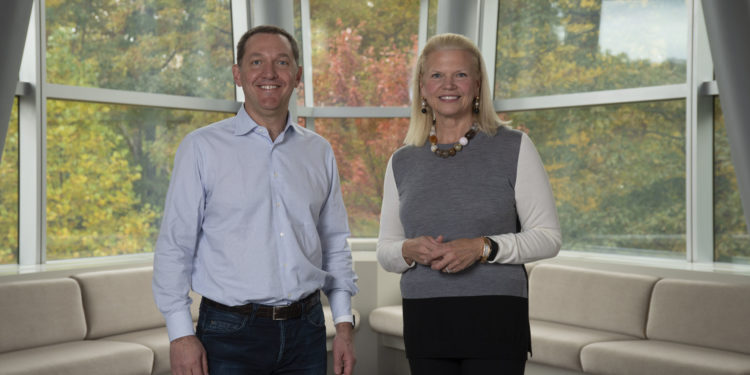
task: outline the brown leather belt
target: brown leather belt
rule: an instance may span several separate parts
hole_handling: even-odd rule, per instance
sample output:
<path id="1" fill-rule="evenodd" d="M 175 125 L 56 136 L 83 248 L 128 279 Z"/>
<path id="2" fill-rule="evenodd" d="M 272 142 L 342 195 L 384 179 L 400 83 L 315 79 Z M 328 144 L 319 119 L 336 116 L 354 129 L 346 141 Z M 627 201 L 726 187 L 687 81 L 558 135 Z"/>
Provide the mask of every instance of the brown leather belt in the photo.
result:
<path id="1" fill-rule="evenodd" d="M 319 290 L 302 299 L 289 305 L 283 306 L 273 306 L 250 303 L 244 305 L 234 306 L 228 306 L 204 297 L 202 298 L 202 302 L 210 306 L 226 311 L 240 314 L 249 315 L 255 313 L 257 317 L 268 318 L 275 320 L 285 320 L 299 318 L 305 312 L 306 312 L 320 301 Z"/>

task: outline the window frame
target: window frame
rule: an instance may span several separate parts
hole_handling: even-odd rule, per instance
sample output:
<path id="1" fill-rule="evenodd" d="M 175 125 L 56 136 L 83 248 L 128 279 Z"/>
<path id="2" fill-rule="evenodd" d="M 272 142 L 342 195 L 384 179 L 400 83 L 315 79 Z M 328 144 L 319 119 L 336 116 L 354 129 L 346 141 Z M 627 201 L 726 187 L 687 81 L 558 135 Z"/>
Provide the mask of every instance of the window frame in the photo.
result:
<path id="1" fill-rule="evenodd" d="M 660 259 L 562 251 L 564 256 L 634 264 L 714 271 L 730 271 L 750 274 L 750 266 L 714 262 L 713 203 L 713 100 L 718 94 L 700 0 L 692 0 L 687 3 L 688 29 L 688 54 L 686 83 L 672 85 L 498 100 L 493 102 L 496 112 L 509 112 L 681 99 L 686 101 L 686 259 L 678 262 Z M 44 0 L 34 0 L 17 92 L 19 99 L 19 206 L 25 208 L 19 211 L 19 267 L 37 268 L 46 265 L 46 181 L 46 103 L 48 99 L 55 99 L 180 109 L 236 112 L 244 99 L 240 88 L 236 88 L 236 100 L 207 99 L 174 95 L 50 84 L 46 82 L 46 39 Z M 309 38 L 302 39 L 305 88 L 305 106 L 299 106 L 293 99 L 290 109 L 294 117 L 304 117 L 308 127 L 314 129 L 315 118 L 397 118 L 409 116 L 409 107 L 317 107 L 313 105 L 311 46 Z M 488 67 L 494 67 L 499 0 L 474 0 L 479 10 L 473 20 L 458 20 L 459 28 L 473 21 L 478 34 L 477 41 Z M 233 45 L 249 26 L 251 18 L 250 1 L 232 1 Z M 427 39 L 429 0 L 420 0 L 418 44 L 420 51 Z M 310 0 L 300 0 L 303 35 L 310 35 Z M 350 240 L 353 250 L 374 251 L 376 238 L 356 238 Z M 132 255 L 107 257 L 106 262 L 135 259 Z M 50 261 L 50 263 L 76 263 L 84 260 Z M 490 89 L 494 88 L 494 74 L 489 74 Z M 465 0 L 441 0 L 441 2 L 459 2 Z M 256 0 L 254 6 L 264 1 Z M 443 31 L 438 24 L 437 32 Z"/>

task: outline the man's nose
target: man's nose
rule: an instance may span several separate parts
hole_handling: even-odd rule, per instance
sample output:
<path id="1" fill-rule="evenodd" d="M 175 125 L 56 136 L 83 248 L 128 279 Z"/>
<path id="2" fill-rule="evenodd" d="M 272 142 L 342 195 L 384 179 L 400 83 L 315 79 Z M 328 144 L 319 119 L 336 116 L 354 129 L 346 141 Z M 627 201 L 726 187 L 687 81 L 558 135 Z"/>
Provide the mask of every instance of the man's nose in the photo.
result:
<path id="1" fill-rule="evenodd" d="M 262 70 L 261 73 L 264 78 L 275 78 L 277 74 L 275 65 L 271 63 L 269 64 L 263 64 Z"/>

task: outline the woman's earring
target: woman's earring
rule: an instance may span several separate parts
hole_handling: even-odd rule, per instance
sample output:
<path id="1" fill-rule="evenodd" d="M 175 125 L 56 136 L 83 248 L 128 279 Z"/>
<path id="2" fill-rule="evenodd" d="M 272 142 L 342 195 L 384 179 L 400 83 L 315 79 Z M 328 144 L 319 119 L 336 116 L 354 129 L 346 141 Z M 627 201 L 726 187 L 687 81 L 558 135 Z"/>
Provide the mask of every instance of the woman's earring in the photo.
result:
<path id="1" fill-rule="evenodd" d="M 476 114 L 480 113 L 480 107 L 479 98 L 478 96 L 474 98 L 473 107 L 474 105 L 473 112 Z"/>
<path id="2" fill-rule="evenodd" d="M 426 106 L 426 102 L 424 98 L 422 98 L 421 103 L 421 112 L 424 114 L 428 113 L 427 112 Z"/>

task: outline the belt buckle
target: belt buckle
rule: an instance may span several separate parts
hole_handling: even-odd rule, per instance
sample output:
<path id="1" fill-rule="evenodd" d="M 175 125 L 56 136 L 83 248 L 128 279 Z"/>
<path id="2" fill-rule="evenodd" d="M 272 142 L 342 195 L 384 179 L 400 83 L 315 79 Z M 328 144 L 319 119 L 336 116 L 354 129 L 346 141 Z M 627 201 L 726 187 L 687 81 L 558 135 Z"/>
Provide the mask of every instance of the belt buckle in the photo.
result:
<path id="1" fill-rule="evenodd" d="M 272 309 L 272 320 L 285 320 L 288 318 L 281 316 L 277 317 L 277 311 L 283 311 L 282 309 L 286 306 L 273 306 Z"/>

